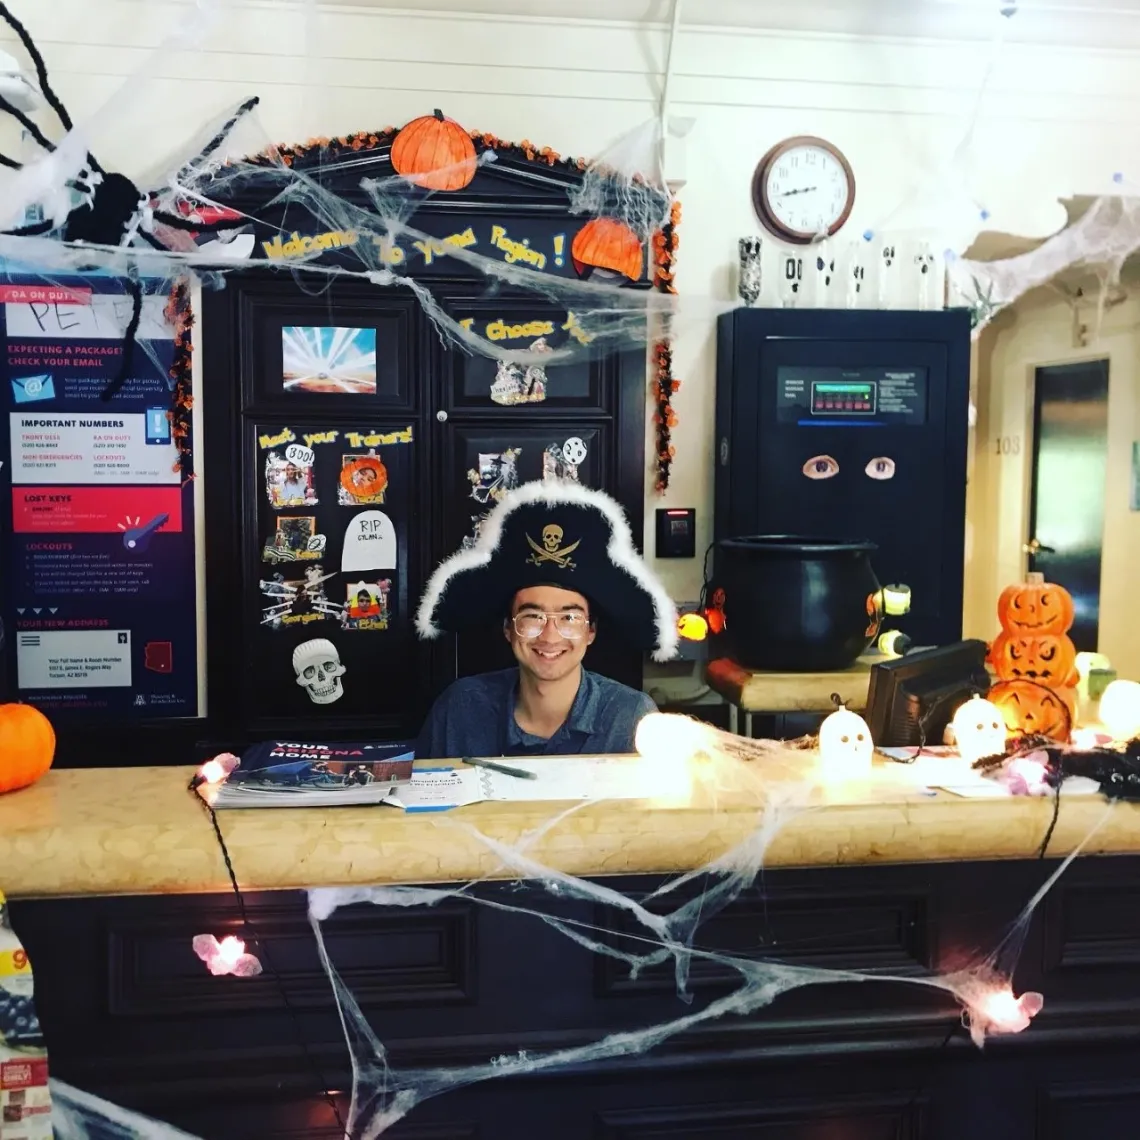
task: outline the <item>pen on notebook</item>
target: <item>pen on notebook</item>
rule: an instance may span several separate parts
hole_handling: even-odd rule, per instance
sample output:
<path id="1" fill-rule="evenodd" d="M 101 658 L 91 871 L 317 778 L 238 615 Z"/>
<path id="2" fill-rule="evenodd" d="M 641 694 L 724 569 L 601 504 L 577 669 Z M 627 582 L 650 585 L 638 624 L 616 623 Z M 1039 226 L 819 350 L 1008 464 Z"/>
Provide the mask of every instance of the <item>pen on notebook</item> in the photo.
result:
<path id="1" fill-rule="evenodd" d="M 473 766 L 480 767 L 514 777 L 526 779 L 537 779 L 536 773 L 525 769 L 517 768 L 480 758 L 464 757 L 463 763 Z"/>

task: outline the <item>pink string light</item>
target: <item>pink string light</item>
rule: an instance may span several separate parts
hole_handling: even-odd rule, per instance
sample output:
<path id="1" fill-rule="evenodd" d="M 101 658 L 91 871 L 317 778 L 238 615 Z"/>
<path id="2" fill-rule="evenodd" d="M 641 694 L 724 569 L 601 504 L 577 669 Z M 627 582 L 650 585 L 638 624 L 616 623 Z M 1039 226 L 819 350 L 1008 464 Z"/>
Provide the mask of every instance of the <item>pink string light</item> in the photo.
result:
<path id="1" fill-rule="evenodd" d="M 194 937 L 192 944 L 195 953 L 207 966 L 211 974 L 218 976 L 229 974 L 240 977 L 252 977 L 262 973 L 262 965 L 257 957 L 246 952 L 244 941 L 232 935 L 225 936 L 220 942 L 212 934 L 201 934 Z"/>

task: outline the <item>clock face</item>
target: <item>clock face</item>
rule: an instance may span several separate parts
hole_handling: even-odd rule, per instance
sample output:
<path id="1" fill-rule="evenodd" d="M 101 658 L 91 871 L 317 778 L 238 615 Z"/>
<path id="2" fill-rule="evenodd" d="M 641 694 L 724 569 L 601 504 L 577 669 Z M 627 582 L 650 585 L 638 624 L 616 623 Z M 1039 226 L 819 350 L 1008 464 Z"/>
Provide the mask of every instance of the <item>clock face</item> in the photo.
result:
<path id="1" fill-rule="evenodd" d="M 776 148 L 766 157 L 758 171 L 756 190 L 757 207 L 763 219 L 778 235 L 794 241 L 810 241 L 819 236 L 836 232 L 849 215 L 854 199 L 854 179 L 849 166 L 840 154 L 821 140 L 803 139 L 788 142 Z"/>

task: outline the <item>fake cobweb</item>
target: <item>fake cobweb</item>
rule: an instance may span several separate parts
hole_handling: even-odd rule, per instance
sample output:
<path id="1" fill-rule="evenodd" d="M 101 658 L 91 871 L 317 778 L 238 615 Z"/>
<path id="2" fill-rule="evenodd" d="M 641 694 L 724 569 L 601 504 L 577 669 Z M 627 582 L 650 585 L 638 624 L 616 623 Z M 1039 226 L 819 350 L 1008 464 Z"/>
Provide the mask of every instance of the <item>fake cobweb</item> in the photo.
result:
<path id="1" fill-rule="evenodd" d="M 589 805 L 551 806 L 549 819 L 513 845 L 486 834 L 459 816 L 441 818 L 463 840 L 475 838 L 493 859 L 487 877 L 456 885 L 323 888 L 309 891 L 309 913 L 316 945 L 340 1016 L 352 1072 L 351 1104 L 335 1125 L 351 1140 L 377 1138 L 427 1101 L 479 1083 L 609 1063 L 616 1066 L 711 1023 L 756 1015 L 792 992 L 810 987 L 851 987 L 866 982 L 914 987 L 939 993 L 960 1009 L 961 1030 L 980 1048 L 990 1036 L 1026 1031 L 1044 1005 L 1041 994 L 1017 992 L 1014 975 L 1028 927 L 1038 905 L 1103 822 L 1111 807 L 1076 849 L 1047 876 L 995 948 L 980 951 L 948 972 L 920 976 L 792 964 L 751 953 L 718 952 L 699 945 L 702 928 L 741 897 L 765 899 L 765 855 L 788 823 L 838 797 L 841 802 L 856 802 L 817 777 L 781 781 L 764 774 L 784 746 L 772 741 L 747 741 L 679 717 L 655 717 L 652 734 L 639 733 L 640 763 L 659 791 L 658 810 L 747 803 L 755 805 L 745 837 L 703 867 L 668 877 L 648 895 L 633 897 L 600 880 L 588 880 L 544 864 L 534 852 L 557 839 Z M 456 899 L 546 926 L 634 978 L 648 970 L 670 969 L 677 999 L 675 1017 L 652 1025 L 624 1028 L 566 1048 L 489 1055 L 477 1064 L 408 1069 L 397 1064 L 338 971 L 325 939 L 325 923 L 344 907 L 429 908 Z M 57 1140 L 175 1140 L 188 1134 L 53 1081 Z M 694 993 L 689 978 L 696 963 L 735 979 L 728 992 L 705 1000 Z M 508 889 L 480 890 L 491 880 L 507 880 Z M 894 788 L 898 810 L 905 812 L 905 798 L 897 796 L 901 783 Z M 274 948 L 270 939 L 261 945 L 267 959 Z M 596 917 L 614 915 L 612 929 Z M 574 911 L 567 902 L 593 904 Z M 764 946 L 758 921 L 757 952 Z"/>
<path id="2" fill-rule="evenodd" d="M 169 282 L 189 274 L 207 288 L 222 287 L 229 272 L 268 266 L 254 244 L 294 239 L 289 216 L 311 218 L 329 234 L 353 235 L 336 265 L 320 264 L 325 249 L 298 252 L 271 267 L 294 276 L 308 293 L 319 293 L 333 278 L 363 280 L 380 290 L 413 293 L 448 346 L 522 367 L 545 368 L 595 353 L 642 347 L 664 334 L 678 336 L 690 328 L 702 338 L 717 315 L 734 307 L 715 297 L 670 293 L 671 275 L 659 279 L 655 240 L 669 223 L 673 201 L 664 179 L 662 120 L 656 117 L 585 159 L 568 164 L 535 147 L 526 152 L 561 175 L 570 216 L 606 225 L 607 253 L 571 275 L 548 272 L 551 261 L 579 257 L 567 248 L 540 248 L 506 235 L 496 248 L 426 231 L 416 221 L 420 206 L 468 180 L 474 169 L 499 161 L 506 144 L 481 135 L 474 150 L 424 176 L 360 177 L 361 164 L 388 151 L 396 131 L 353 137 L 350 149 L 322 141 L 301 151 L 282 147 L 262 129 L 252 97 L 205 127 L 151 171 L 124 171 L 145 199 L 139 211 L 115 229 L 106 244 L 61 240 L 62 229 L 21 237 L 0 236 L 0 257 L 11 276 L 35 274 L 49 281 L 94 274 Z M 1017 4 L 998 6 L 989 65 L 969 108 L 963 135 L 951 154 L 866 232 L 869 240 L 915 232 L 946 255 L 950 303 L 971 306 L 979 328 L 996 311 L 1074 264 L 1096 267 L 1109 282 L 1140 242 L 1140 203 L 1121 182 L 1122 196 L 1098 199 L 1084 217 L 1028 254 L 995 262 L 967 261 L 962 255 L 989 215 L 973 191 L 973 143 L 992 76 L 1000 70 L 1005 30 L 1016 17 Z M 103 107 L 67 130 L 49 107 L 36 116 L 52 149 L 26 141 L 21 148 L 22 169 L 0 169 L 0 230 L 26 229 L 30 219 L 47 219 L 62 227 L 77 214 L 101 141 L 111 137 L 128 102 L 142 99 L 162 60 L 176 52 L 187 53 L 223 28 L 230 6 L 227 0 L 196 0 L 192 17 L 182 20 Z M 494 343 L 442 303 L 418 268 L 429 260 L 447 257 L 457 272 L 483 284 L 485 297 L 520 296 L 560 312 L 565 319 L 553 334 L 530 343 Z M 160 216 L 199 220 L 205 228 L 199 232 L 162 224 Z"/>
<path id="3" fill-rule="evenodd" d="M 695 943 L 702 926 L 747 891 L 763 891 L 764 854 L 787 820 L 816 806 L 816 788 L 776 784 L 766 787 L 749 837 L 701 869 L 668 879 L 647 898 L 634 899 L 606 885 L 546 867 L 531 854 L 539 833 L 512 847 L 474 830 L 458 815 L 450 823 L 475 834 L 501 864 L 497 877 L 519 881 L 513 902 L 478 894 L 475 883 L 439 888 L 382 887 L 310 892 L 312 926 L 343 1023 L 355 1081 L 346 1132 L 354 1139 L 377 1136 L 429 1099 L 481 1082 L 634 1057 L 717 1019 L 749 1017 L 799 988 L 878 982 L 938 990 L 958 1003 L 978 1045 L 991 1033 L 1023 1030 L 1040 1007 L 1035 995 L 1015 995 L 1014 968 L 1033 911 L 1070 860 L 1063 862 L 1012 922 L 1003 943 L 955 972 L 919 977 L 803 966 L 703 949 Z M 354 235 L 338 266 L 318 263 L 324 251 L 299 252 L 277 268 L 315 295 L 337 278 L 413 295 L 449 347 L 526 367 L 547 367 L 597 352 L 640 347 L 665 328 L 674 335 L 690 325 L 705 335 L 714 317 L 732 306 L 718 299 L 655 289 L 654 237 L 669 220 L 672 201 L 660 172 L 661 138 L 657 119 L 615 143 L 564 181 L 570 211 L 584 220 L 601 218 L 626 229 L 642 250 L 638 277 L 599 264 L 589 274 L 556 276 L 537 261 L 567 254 L 510 243 L 490 252 L 431 234 L 417 224 L 417 210 L 437 192 L 406 176 L 367 180 L 353 174 L 365 157 L 390 145 L 391 135 L 362 141 L 359 150 L 314 145 L 303 155 L 282 148 L 261 129 L 255 106 L 244 103 L 202 130 L 153 172 L 128 171 L 146 200 L 109 243 L 62 241 L 58 232 L 0 238 L 5 274 L 65 281 L 84 275 L 147 280 L 148 289 L 189 275 L 206 288 L 223 288 L 229 273 L 268 265 L 253 253 L 255 240 L 291 241 L 290 210 L 314 219 L 330 233 Z M 344 905 L 431 906 L 456 898 L 525 916 L 636 973 L 665 965 L 673 968 L 678 1016 L 660 1024 L 624 1029 L 590 1043 L 547 1053 L 498 1056 L 464 1067 L 411 1071 L 395 1065 L 328 955 L 322 924 Z M 221 0 L 197 0 L 192 12 L 102 108 L 67 131 L 47 113 L 38 116 L 55 149 L 32 146 L 22 151 L 23 170 L 0 170 L 1 228 L 16 229 L 38 218 L 62 225 L 82 201 L 76 188 L 129 100 L 142 98 L 162 56 L 191 49 L 220 26 L 227 7 Z M 1080 220 L 1023 256 L 993 263 L 948 258 L 952 301 L 971 305 L 981 326 L 995 311 L 1074 264 L 1096 267 L 1110 280 L 1140 244 L 1140 198 L 1123 193 L 1096 200 Z M 475 333 L 439 300 L 425 279 L 409 273 L 409 258 L 446 257 L 493 297 L 527 297 L 565 312 L 567 326 L 555 344 L 504 346 Z M 188 1135 L 55 1081 L 52 1088 L 57 1140 L 171 1140 Z M 985 222 L 964 162 L 979 114 L 975 107 L 961 145 L 950 159 L 954 202 L 922 225 L 922 232 L 959 256 Z M 618 911 L 636 929 L 636 939 L 568 918 L 543 902 L 576 899 Z M 700 1004 L 688 982 L 697 960 L 713 961 L 737 978 L 732 991 Z M 507 148 L 485 139 L 477 155 L 435 172 L 444 180 L 468 175 L 471 163 L 493 165 Z M 887 214 L 878 232 L 906 232 L 905 210 Z M 162 213 L 202 222 L 199 233 L 155 220 Z M 573 812 L 553 810 L 541 834 L 555 834 Z M 733 779 L 755 782 L 755 768 L 736 766 Z M 720 786 L 722 767 L 712 790 L 727 797 L 741 789 Z"/>

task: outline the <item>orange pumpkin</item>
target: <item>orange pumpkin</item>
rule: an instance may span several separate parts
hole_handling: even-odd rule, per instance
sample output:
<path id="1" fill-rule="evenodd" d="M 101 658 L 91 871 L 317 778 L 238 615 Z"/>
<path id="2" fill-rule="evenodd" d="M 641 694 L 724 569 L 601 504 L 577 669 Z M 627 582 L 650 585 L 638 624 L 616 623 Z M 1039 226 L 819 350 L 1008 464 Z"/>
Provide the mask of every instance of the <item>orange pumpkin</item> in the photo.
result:
<path id="1" fill-rule="evenodd" d="M 989 656 L 996 673 L 1001 681 L 1023 680 L 1034 681 L 1049 688 L 1059 688 L 1075 685 L 1079 679 L 1075 664 L 1076 651 L 1072 641 L 1065 635 L 1026 636 L 1003 632 L 992 643 Z"/>
<path id="2" fill-rule="evenodd" d="M 643 265 L 643 244 L 632 229 L 624 223 L 615 219 L 600 217 L 587 222 L 575 236 L 571 248 L 571 257 L 576 270 L 580 276 L 588 276 L 594 267 L 615 271 L 634 281 L 641 280 Z"/>
<path id="3" fill-rule="evenodd" d="M 1071 688 L 1053 690 L 1030 680 L 997 681 L 986 696 L 1001 712 L 1010 733 L 1022 735 L 1042 735 L 1064 743 L 1068 742 L 1076 712 L 1077 703 L 1075 690 Z"/>
<path id="4" fill-rule="evenodd" d="M 49 721 L 41 712 L 29 705 L 13 703 L 0 705 L 0 793 L 27 787 L 39 780 L 51 767 L 55 749 L 55 734 Z"/>
<path id="5" fill-rule="evenodd" d="M 438 191 L 455 191 L 465 188 L 473 180 L 476 169 L 475 149 L 472 139 L 455 121 L 445 117 L 437 108 L 433 114 L 414 119 L 399 131 L 391 146 L 391 161 L 395 171 L 423 188 Z"/>
<path id="6" fill-rule="evenodd" d="M 1024 583 L 1008 586 L 999 597 L 998 616 L 1002 629 L 1007 632 L 1032 636 L 1043 635 L 1063 635 L 1071 628 L 1074 620 L 1074 605 L 1071 595 L 1062 587 L 1045 582 L 1043 574 L 1031 572 Z"/>
<path id="7" fill-rule="evenodd" d="M 348 495 L 355 499 L 372 499 L 378 497 L 385 490 L 388 480 L 387 471 L 379 456 L 369 455 L 356 457 L 343 465 L 340 476 L 341 485 Z"/>

